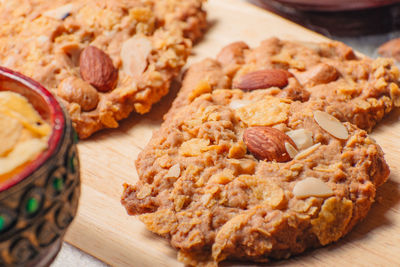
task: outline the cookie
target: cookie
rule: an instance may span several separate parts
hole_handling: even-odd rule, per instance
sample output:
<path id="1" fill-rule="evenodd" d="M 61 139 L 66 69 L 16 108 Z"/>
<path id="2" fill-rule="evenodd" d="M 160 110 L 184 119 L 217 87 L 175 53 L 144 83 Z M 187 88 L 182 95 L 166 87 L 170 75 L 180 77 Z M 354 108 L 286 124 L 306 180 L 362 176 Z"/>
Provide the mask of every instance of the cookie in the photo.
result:
<path id="1" fill-rule="evenodd" d="M 214 266 L 224 260 L 247 260 L 260 262 L 284 258 L 301 253 L 307 249 L 326 245 L 337 240 L 350 231 L 354 225 L 365 217 L 375 197 L 376 188 L 386 181 L 390 171 L 384 159 L 382 150 L 365 131 L 348 122 L 341 122 L 322 110 L 325 106 L 322 100 L 311 100 L 304 103 L 271 96 L 269 91 L 264 89 L 247 92 L 241 90 L 224 89 L 202 94 L 165 121 L 139 156 L 136 162 L 139 180 L 135 185 L 124 184 L 122 203 L 130 215 L 137 215 L 149 230 L 168 239 L 173 247 L 178 250 L 178 260 L 192 266 Z"/>
<path id="2" fill-rule="evenodd" d="M 118 126 L 118 121 L 126 117 L 133 111 L 142 114 L 148 112 L 152 105 L 168 92 L 171 80 L 178 74 L 190 53 L 192 42 L 201 37 L 206 24 L 206 15 L 202 7 L 202 0 L 179 1 L 175 0 L 136 0 L 128 1 L 106 0 L 96 1 L 92 0 L 78 1 L 56 0 L 57 1 L 29 0 L 20 1 L 12 0 L 2 4 L 0 8 L 0 22 L 2 26 L 0 33 L 0 64 L 28 75 L 39 82 L 60 97 L 70 114 L 75 128 L 82 139 L 103 128 L 114 128 Z"/>
<path id="3" fill-rule="evenodd" d="M 381 56 L 388 57 L 393 57 L 396 61 L 400 61 L 400 38 L 395 38 L 383 44 L 378 48 L 378 52 Z"/>
<path id="4" fill-rule="evenodd" d="M 276 38 L 264 40 L 258 47 L 250 48 L 243 42 L 232 43 L 221 50 L 215 59 L 206 59 L 190 67 L 187 72 L 180 92 L 172 107 L 170 113 L 166 117 L 172 116 L 180 107 L 189 103 L 198 96 L 216 89 L 226 89 L 239 88 L 245 90 L 253 90 L 269 88 L 272 95 L 303 101 L 323 99 L 327 105 L 325 110 L 342 121 L 348 121 L 369 132 L 378 121 L 379 121 L 396 106 L 400 106 L 399 71 L 390 59 L 380 59 L 374 60 L 356 55 L 352 49 L 340 42 L 318 43 L 305 43 L 280 40 Z"/>

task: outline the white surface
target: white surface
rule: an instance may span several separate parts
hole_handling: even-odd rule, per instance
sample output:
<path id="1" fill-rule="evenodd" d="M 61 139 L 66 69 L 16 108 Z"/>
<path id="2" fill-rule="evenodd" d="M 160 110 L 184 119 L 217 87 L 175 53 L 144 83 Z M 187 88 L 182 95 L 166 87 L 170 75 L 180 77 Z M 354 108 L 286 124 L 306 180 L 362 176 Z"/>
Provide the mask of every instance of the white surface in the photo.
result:
<path id="1" fill-rule="evenodd" d="M 51 267 L 74 267 L 78 266 L 93 267 L 103 267 L 107 266 L 106 264 L 93 257 L 78 249 L 64 242 L 60 251 L 53 263 L 52 262 Z"/>

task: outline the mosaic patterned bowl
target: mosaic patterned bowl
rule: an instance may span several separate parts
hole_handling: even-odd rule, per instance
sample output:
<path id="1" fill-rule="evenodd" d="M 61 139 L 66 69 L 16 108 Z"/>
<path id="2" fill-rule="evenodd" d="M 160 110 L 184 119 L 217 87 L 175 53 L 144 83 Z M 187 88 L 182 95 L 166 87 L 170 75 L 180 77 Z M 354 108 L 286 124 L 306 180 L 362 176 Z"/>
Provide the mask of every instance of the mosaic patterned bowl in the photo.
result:
<path id="1" fill-rule="evenodd" d="M 76 213 L 80 194 L 80 184 L 79 163 L 76 145 L 77 138 L 68 117 L 60 105 L 52 95 L 38 83 L 20 74 L 7 69 L 0 67 L 0 91 L 6 90 L 15 92 L 25 96 L 45 120 L 50 123 L 53 130 L 48 142 L 48 149 L 40 154 L 35 160 L 31 162 L 20 172 L 11 178 L 0 184 L 0 266 L 46 266 L 55 258 L 61 246 L 62 239 L 69 225 L 72 221 Z"/>

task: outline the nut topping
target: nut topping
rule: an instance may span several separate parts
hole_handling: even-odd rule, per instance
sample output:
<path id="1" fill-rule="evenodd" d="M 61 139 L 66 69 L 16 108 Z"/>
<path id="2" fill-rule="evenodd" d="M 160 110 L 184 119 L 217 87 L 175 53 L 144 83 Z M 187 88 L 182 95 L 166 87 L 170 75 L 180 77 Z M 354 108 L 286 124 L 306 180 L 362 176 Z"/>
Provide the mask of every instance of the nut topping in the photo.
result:
<path id="1" fill-rule="evenodd" d="M 333 136 L 339 139 L 346 140 L 349 136 L 347 128 L 337 119 L 331 115 L 325 112 L 319 111 L 315 111 L 314 114 L 314 118 L 316 122 L 317 122 L 319 126 Z"/>
<path id="2" fill-rule="evenodd" d="M 180 168 L 180 164 L 178 163 L 176 164 L 171 167 L 170 168 L 165 176 L 165 178 L 171 177 L 172 178 L 178 178 L 180 175 L 181 170 Z"/>
<path id="3" fill-rule="evenodd" d="M 143 36 L 139 36 L 135 35 L 135 36 L 125 41 L 122 45 L 120 54 L 123 64 L 123 71 L 135 79 L 139 78 L 140 76 L 145 70 L 148 64 L 147 59 L 153 49 L 151 41 L 147 38 Z"/>
<path id="4" fill-rule="evenodd" d="M 302 150 L 307 148 L 313 145 L 313 136 L 311 131 L 303 129 L 299 129 L 295 130 L 287 132 L 286 133 L 294 142 L 299 150 Z"/>
<path id="5" fill-rule="evenodd" d="M 287 142 L 285 142 L 285 146 L 286 150 L 288 153 L 290 157 L 291 158 L 293 159 L 298 153 L 297 149 L 294 146 Z"/>
<path id="6" fill-rule="evenodd" d="M 281 88 L 285 87 L 288 83 L 288 79 L 293 76 L 291 73 L 285 70 L 277 69 L 266 69 L 268 70 L 263 70 L 251 72 L 241 77 L 239 82 L 234 84 L 232 88 L 238 88 L 243 90 L 247 90 L 266 89 L 272 87 L 277 87 Z"/>
<path id="7" fill-rule="evenodd" d="M 333 192 L 331 188 L 324 182 L 316 178 L 310 177 L 296 183 L 296 184 L 293 189 L 293 194 L 298 198 L 304 198 L 312 196 L 317 197 L 327 197 L 333 195 Z"/>
<path id="8" fill-rule="evenodd" d="M 336 68 L 328 64 L 322 63 L 321 63 L 304 72 L 300 72 L 296 74 L 296 78 L 300 81 L 301 84 L 306 84 L 310 86 L 313 86 L 321 84 L 326 84 L 333 81 L 337 80 L 339 76 L 339 73 Z"/>
<path id="9" fill-rule="evenodd" d="M 307 148 L 308 149 L 305 149 L 298 153 L 295 157 L 296 160 L 299 160 L 304 158 L 316 151 L 321 145 L 321 143 L 317 143 L 313 145 L 312 146 Z"/>
<path id="10" fill-rule="evenodd" d="M 118 71 L 113 65 L 111 58 L 105 53 L 101 50 L 93 46 L 88 46 L 81 52 L 79 64 L 80 66 L 80 73 L 83 79 L 88 82 L 92 85 L 98 90 L 102 92 L 106 92 L 112 90 L 116 86 L 118 75 Z"/>
<path id="11" fill-rule="evenodd" d="M 294 143 L 286 134 L 281 131 L 271 127 L 265 126 L 256 126 L 248 128 L 244 131 L 243 139 L 247 147 L 248 151 L 254 155 L 257 159 L 270 161 L 285 162 L 291 160 L 291 157 L 286 149 L 285 142 L 291 145 L 296 149 L 296 145 Z"/>
<path id="12" fill-rule="evenodd" d="M 62 98 L 71 103 L 76 103 L 80 105 L 83 111 L 89 111 L 95 109 L 97 106 L 99 101 L 99 97 L 98 93 L 95 88 L 88 83 L 77 77 L 72 76 L 65 79 L 59 84 L 57 94 Z"/>

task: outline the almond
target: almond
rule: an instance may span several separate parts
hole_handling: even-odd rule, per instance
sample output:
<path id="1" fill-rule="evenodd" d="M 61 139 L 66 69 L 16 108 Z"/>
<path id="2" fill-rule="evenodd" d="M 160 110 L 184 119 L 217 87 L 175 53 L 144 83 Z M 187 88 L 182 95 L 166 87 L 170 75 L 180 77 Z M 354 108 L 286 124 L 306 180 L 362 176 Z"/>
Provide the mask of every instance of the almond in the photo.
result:
<path id="1" fill-rule="evenodd" d="M 96 108 L 98 104 L 99 100 L 99 95 L 95 88 L 91 86 L 88 82 L 82 80 L 82 79 L 72 76 L 70 76 L 62 81 L 59 85 L 57 89 L 57 95 L 64 99 L 70 103 L 78 103 L 83 111 L 90 111 Z"/>
<path id="2" fill-rule="evenodd" d="M 272 87 L 277 87 L 281 88 L 285 87 L 288 83 L 288 79 L 293 76 L 291 73 L 285 70 L 277 69 L 268 69 L 264 70 L 256 71 L 246 74 L 240 78 L 239 82 L 234 84 L 232 88 L 238 88 L 243 90 L 247 90 L 266 89 Z"/>
<path id="3" fill-rule="evenodd" d="M 256 126 L 248 128 L 244 131 L 243 139 L 247 147 L 248 151 L 254 155 L 257 159 L 270 161 L 285 162 L 291 160 L 291 158 L 286 148 L 285 142 L 291 145 L 296 149 L 296 145 L 294 143 L 286 134 L 279 130 L 271 127 L 265 126 Z"/>
<path id="4" fill-rule="evenodd" d="M 285 146 L 286 150 L 288 153 L 289 154 L 290 158 L 294 158 L 298 153 L 297 149 L 289 143 L 287 142 L 285 142 Z"/>
<path id="5" fill-rule="evenodd" d="M 180 175 L 181 171 L 180 164 L 178 163 L 176 164 L 171 167 L 170 168 L 165 176 L 165 178 L 170 178 L 168 177 L 174 178 L 178 178 Z"/>
<path id="6" fill-rule="evenodd" d="M 338 79 L 339 75 L 339 73 L 335 67 L 328 64 L 322 63 L 315 66 L 304 72 L 300 72 L 295 75 L 298 80 L 299 80 L 301 84 L 305 84 L 309 86 L 315 86 L 321 84 L 326 84 L 334 81 Z"/>
<path id="7" fill-rule="evenodd" d="M 125 41 L 122 46 L 120 54 L 122 60 L 123 66 L 123 71 L 135 79 L 139 78 L 145 70 L 148 64 L 148 58 L 153 48 L 151 41 L 147 37 L 143 36 L 136 35 L 131 38 Z"/>
<path id="8" fill-rule="evenodd" d="M 293 130 L 285 133 L 294 141 L 298 149 L 302 150 L 307 148 L 313 145 L 314 144 L 313 139 L 313 134 L 311 131 L 304 129 L 300 128 L 302 129 Z"/>
<path id="9" fill-rule="evenodd" d="M 80 68 L 80 73 L 83 79 L 88 82 L 92 85 L 98 90 L 102 92 L 106 92 L 112 90 L 116 86 L 118 75 L 118 71 L 113 65 L 111 58 L 104 52 L 98 48 L 91 46 L 87 46 L 81 53 L 79 62 Z"/>
<path id="10" fill-rule="evenodd" d="M 304 158 L 310 155 L 318 149 L 321 145 L 321 143 L 317 143 L 315 144 L 310 147 L 307 147 L 309 148 L 303 150 L 296 155 L 294 159 L 299 160 Z"/>
<path id="11" fill-rule="evenodd" d="M 333 195 L 333 191 L 332 190 L 326 183 L 321 180 L 311 177 L 307 178 L 296 183 L 296 184 L 293 189 L 293 194 L 298 198 L 304 198 L 312 196 L 317 197 L 327 197 Z"/>
<path id="12" fill-rule="evenodd" d="M 315 111 L 314 114 L 314 119 L 318 124 L 321 128 L 328 132 L 331 135 L 339 139 L 345 140 L 348 139 L 349 135 L 347 128 L 337 119 L 333 116 L 325 112 L 319 111 Z"/>

